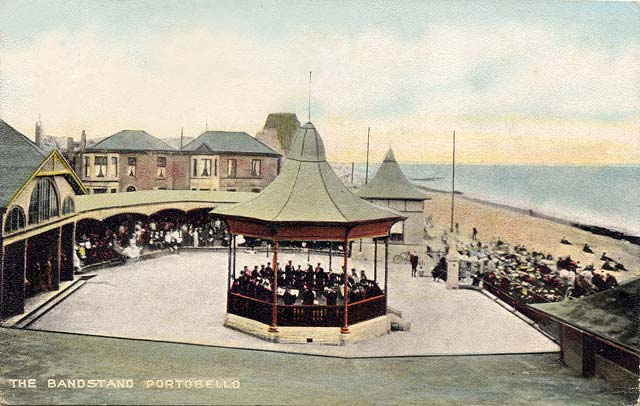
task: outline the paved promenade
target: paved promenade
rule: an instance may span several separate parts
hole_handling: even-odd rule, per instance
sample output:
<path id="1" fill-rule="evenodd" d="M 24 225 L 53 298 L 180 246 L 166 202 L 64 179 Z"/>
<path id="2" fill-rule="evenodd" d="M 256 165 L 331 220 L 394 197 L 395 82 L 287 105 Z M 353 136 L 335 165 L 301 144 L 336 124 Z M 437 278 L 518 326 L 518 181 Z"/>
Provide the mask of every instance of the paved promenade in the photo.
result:
<path id="1" fill-rule="evenodd" d="M 520 319 L 479 292 L 467 290 L 446 290 L 443 282 L 435 283 L 429 278 L 411 278 L 408 266 L 392 265 L 389 286 L 389 305 L 403 312 L 403 319 L 412 323 L 411 332 L 394 332 L 384 337 L 346 346 L 325 346 L 310 344 L 273 344 L 223 327 L 226 298 L 226 252 L 186 252 L 99 271 L 97 276 L 32 325 L 31 329 L 120 337 L 299 353 L 347 357 L 380 357 L 448 354 L 491 354 L 552 352 L 560 350 L 557 345 Z M 237 263 L 239 272 L 243 265 L 253 266 L 270 260 L 263 254 L 248 254 L 239 252 Z M 282 253 L 280 260 L 283 264 L 288 259 L 304 265 L 307 261 L 306 255 Z M 311 263 L 321 262 L 327 268 L 328 258 L 312 255 Z M 354 267 L 367 270 L 367 275 L 372 277 L 373 271 L 356 261 Z M 334 269 L 338 267 L 339 259 L 334 257 Z"/>

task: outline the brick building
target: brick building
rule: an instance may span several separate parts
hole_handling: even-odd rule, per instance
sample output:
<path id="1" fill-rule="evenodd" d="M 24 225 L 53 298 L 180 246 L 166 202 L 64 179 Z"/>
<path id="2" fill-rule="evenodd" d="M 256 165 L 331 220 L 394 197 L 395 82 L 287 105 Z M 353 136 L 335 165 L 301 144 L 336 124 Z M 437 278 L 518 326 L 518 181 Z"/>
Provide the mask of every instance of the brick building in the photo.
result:
<path id="1" fill-rule="evenodd" d="M 247 192 L 259 192 L 278 175 L 280 154 L 244 132 L 207 131 L 181 149 L 177 149 L 144 131 L 123 130 L 80 152 L 76 164 L 76 170 L 90 193 L 111 193 L 144 190 L 215 190 Z"/>
<path id="2" fill-rule="evenodd" d="M 180 152 L 189 158 L 188 166 L 189 170 L 190 186 L 191 190 L 210 190 L 248 192 L 261 192 L 279 173 L 281 155 L 263 143 L 243 132 L 207 131 L 185 146 Z"/>

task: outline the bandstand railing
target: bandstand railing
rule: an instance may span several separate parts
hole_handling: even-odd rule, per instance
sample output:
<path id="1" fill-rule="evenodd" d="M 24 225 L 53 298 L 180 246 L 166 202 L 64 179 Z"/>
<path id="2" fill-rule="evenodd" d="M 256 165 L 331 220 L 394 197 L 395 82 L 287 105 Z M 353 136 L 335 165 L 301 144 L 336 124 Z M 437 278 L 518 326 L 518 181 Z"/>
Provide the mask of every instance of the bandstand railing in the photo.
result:
<path id="1" fill-rule="evenodd" d="M 343 322 L 344 305 L 277 305 L 277 318 L 279 326 L 326 327 L 341 327 Z M 272 320 L 272 303 L 235 293 L 229 293 L 227 313 L 247 318 L 266 324 L 270 324 Z M 348 321 L 349 325 L 386 315 L 386 299 L 384 295 L 375 297 L 348 304 Z"/>

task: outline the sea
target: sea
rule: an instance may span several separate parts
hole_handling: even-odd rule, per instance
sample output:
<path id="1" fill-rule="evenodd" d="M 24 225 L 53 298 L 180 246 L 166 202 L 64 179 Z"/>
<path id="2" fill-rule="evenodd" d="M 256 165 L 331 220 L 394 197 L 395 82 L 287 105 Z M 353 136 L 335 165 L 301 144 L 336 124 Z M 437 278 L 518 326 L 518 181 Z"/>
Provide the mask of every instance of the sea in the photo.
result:
<path id="1" fill-rule="evenodd" d="M 525 210 L 532 210 L 537 213 L 562 220 L 586 225 L 602 227 L 634 236 L 640 236 L 640 165 L 618 166 L 542 166 L 520 165 L 478 165 L 456 164 L 455 189 L 468 197 Z M 441 191 L 451 192 L 452 168 L 450 164 L 401 164 L 401 168 L 409 180 L 418 185 Z M 354 168 L 354 184 L 364 183 L 365 164 L 356 164 Z M 343 179 L 350 178 L 351 164 L 339 164 L 339 173 L 343 173 Z M 374 176 L 380 164 L 374 164 L 369 166 L 369 179 Z"/>

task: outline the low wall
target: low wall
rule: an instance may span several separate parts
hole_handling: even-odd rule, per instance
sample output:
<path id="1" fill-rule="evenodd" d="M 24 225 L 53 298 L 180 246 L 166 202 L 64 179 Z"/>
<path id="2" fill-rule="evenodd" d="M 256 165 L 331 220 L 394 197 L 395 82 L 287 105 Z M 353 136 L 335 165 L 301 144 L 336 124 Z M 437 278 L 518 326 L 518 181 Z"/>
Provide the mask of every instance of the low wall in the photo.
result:
<path id="1" fill-rule="evenodd" d="M 388 334 L 391 330 L 390 320 L 388 316 L 383 316 L 370 320 L 349 326 L 350 334 L 342 334 L 339 327 L 278 327 L 278 332 L 270 332 L 268 325 L 249 319 L 232 314 L 226 313 L 224 324 L 227 327 L 264 340 L 278 343 L 303 344 L 343 345 L 362 341 Z"/>

